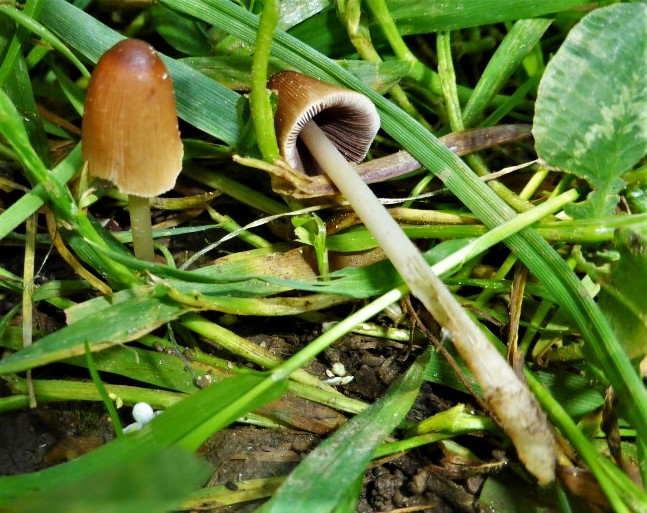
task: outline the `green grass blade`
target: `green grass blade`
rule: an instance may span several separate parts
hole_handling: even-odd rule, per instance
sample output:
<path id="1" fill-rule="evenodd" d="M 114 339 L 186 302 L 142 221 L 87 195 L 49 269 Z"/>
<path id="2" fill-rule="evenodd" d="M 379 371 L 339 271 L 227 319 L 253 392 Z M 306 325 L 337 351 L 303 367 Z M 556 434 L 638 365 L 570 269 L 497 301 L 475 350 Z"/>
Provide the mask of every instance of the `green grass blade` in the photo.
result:
<path id="1" fill-rule="evenodd" d="M 85 349 L 86 365 L 92 380 L 101 397 L 104 404 L 109 414 L 114 427 L 116 436 L 119 437 L 123 435 L 123 428 L 114 403 L 110 397 L 103 383 L 99 374 L 88 342 L 86 341 L 84 345 Z"/>
<path id="2" fill-rule="evenodd" d="M 418 393 L 429 357 L 428 350 L 411 366 L 405 374 L 392 385 L 388 392 L 368 409 L 349 421 L 333 435 L 311 452 L 290 475 L 280 489 L 262 509 L 262 513 L 285 513 L 294 511 L 294 507 L 298 504 L 300 510 L 310 513 L 328 513 L 348 504 L 350 491 L 356 491 L 356 481 L 361 476 L 377 447 L 393 431 L 408 412 Z M 307 482 L 311 486 L 303 486 Z M 356 494 L 353 503 L 357 501 Z"/>
<path id="3" fill-rule="evenodd" d="M 34 34 L 41 38 L 68 59 L 82 74 L 85 78 L 89 78 L 90 74 L 86 68 L 76 56 L 64 45 L 62 41 L 51 32 L 33 18 L 22 11 L 15 8 L 4 5 L 0 5 L 0 12 L 20 24 Z"/>
<path id="4" fill-rule="evenodd" d="M 463 112 L 463 120 L 465 127 L 474 126 L 477 122 L 478 118 L 514 72 L 538 42 L 551 24 L 551 20 L 543 19 L 532 19 L 517 21 L 500 44 L 484 70 Z"/>
<path id="5" fill-rule="evenodd" d="M 159 448 L 153 451 L 134 454 L 123 461 L 114 461 L 110 467 L 96 473 L 92 468 L 80 471 L 75 481 L 61 486 L 56 486 L 52 479 L 35 481 L 33 486 L 39 488 L 39 493 L 28 493 L 14 501 L 3 511 L 26 513 L 76 513 L 82 511 L 92 511 L 96 513 L 161 513 L 177 510 L 182 500 L 200 487 L 209 476 L 212 471 L 209 465 L 194 455 L 177 448 Z"/>
<path id="6" fill-rule="evenodd" d="M 172 59 L 162 56 L 172 78 L 176 92 L 176 98 L 179 117 L 207 133 L 222 140 L 231 145 L 235 145 L 239 136 L 239 125 L 236 110 L 236 104 L 240 95 L 229 90 L 186 65 Z M 96 62 L 101 55 L 123 37 L 94 18 L 64 0 L 45 0 L 39 19 L 43 25 L 56 34 L 69 46 L 91 61 Z"/>
<path id="7" fill-rule="evenodd" d="M 39 184 L 17 201 L 8 207 L 0 216 L 0 239 L 4 238 L 13 230 L 21 224 L 32 214 L 42 207 L 47 197 L 43 184 Z M 52 177 L 61 183 L 67 183 L 75 174 L 81 163 L 81 156 L 80 145 L 77 145 L 56 167 L 52 172 Z"/>
<path id="8" fill-rule="evenodd" d="M 559 12 L 568 10 L 587 3 L 585 0 L 545 0 L 541 2 L 530 0 L 465 0 L 461 2 L 447 2 L 443 0 L 427 0 L 424 10 L 420 8 L 420 2 L 416 0 L 389 0 L 389 8 L 402 35 L 420 34 L 439 31 L 451 30 L 507 21 L 544 16 Z"/>
<path id="9" fill-rule="evenodd" d="M 466 0 L 459 2 L 449 2 L 445 0 L 426 0 L 422 9 L 419 0 L 389 0 L 388 4 L 389 10 L 401 35 L 427 34 L 442 31 L 447 31 L 479 26 L 486 24 L 545 16 L 569 10 L 588 3 L 586 0 L 553 0 L 538 2 L 530 0 Z M 339 23 L 334 9 L 328 9 L 315 16 L 311 17 L 289 31 L 291 35 L 324 53 L 333 56 L 341 56 L 353 50 L 349 43 L 347 33 Z M 379 30 L 374 30 L 379 23 L 375 22 L 371 25 L 371 33 L 379 37 Z"/>
<path id="10" fill-rule="evenodd" d="M 255 47 L 252 66 L 252 85 L 249 100 L 258 146 L 265 161 L 274 162 L 279 156 L 279 149 L 274 129 L 272 105 L 270 99 L 270 93 L 267 88 L 269 58 L 273 33 L 278 23 L 280 6 L 278 0 L 266 0 L 260 19 L 258 37 L 258 41 Z"/>
<path id="11" fill-rule="evenodd" d="M 158 327 L 176 318 L 188 310 L 163 297 L 157 298 L 150 298 L 150 289 L 143 287 L 130 299 L 119 303 L 102 311 L 100 324 L 93 316 L 86 317 L 73 324 L 52 333 L 30 346 L 0 361 L 0 374 L 17 372 L 74 356 L 82 355 L 84 351 L 84 343 L 88 342 L 94 351 L 136 339 Z"/>

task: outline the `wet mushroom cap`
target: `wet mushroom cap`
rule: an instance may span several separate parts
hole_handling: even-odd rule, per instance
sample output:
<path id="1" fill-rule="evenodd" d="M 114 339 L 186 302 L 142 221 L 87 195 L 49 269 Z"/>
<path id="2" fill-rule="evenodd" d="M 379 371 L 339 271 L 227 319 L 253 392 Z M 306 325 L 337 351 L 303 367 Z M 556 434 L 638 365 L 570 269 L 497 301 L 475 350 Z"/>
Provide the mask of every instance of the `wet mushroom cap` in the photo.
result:
<path id="1" fill-rule="evenodd" d="M 82 151 L 84 159 L 88 161 L 89 170 L 94 176 L 111 181 L 124 193 L 144 197 L 153 197 L 172 189 L 182 168 L 183 147 L 180 137 L 172 82 L 166 68 L 152 46 L 140 40 L 128 39 L 120 42 L 107 51 L 100 59 L 91 77 L 87 91 L 82 128 Z"/>
<path id="2" fill-rule="evenodd" d="M 363 160 L 380 126 L 380 120 L 376 108 L 370 100 L 362 94 L 323 82 L 293 71 L 284 71 L 274 75 L 268 82 L 268 87 L 278 92 L 278 103 L 275 119 L 275 127 L 281 154 L 293 168 L 311 174 L 321 174 L 322 170 L 298 138 L 301 129 L 312 119 L 317 124 L 348 161 L 357 163 Z"/>

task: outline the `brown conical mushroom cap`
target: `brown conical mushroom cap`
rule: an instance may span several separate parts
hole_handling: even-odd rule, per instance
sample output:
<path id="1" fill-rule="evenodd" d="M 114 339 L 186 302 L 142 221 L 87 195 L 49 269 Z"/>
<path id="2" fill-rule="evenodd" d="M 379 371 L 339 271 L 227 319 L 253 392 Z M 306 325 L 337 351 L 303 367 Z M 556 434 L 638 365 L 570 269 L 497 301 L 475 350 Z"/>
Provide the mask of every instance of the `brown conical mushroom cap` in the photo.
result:
<path id="1" fill-rule="evenodd" d="M 143 41 L 129 39 L 116 44 L 101 57 L 90 79 L 86 98 L 82 129 L 82 150 L 91 174 L 112 182 L 124 193 L 144 197 L 156 196 L 172 189 L 182 168 L 183 147 L 180 137 L 172 83 L 166 68 L 153 48 Z"/>
<path id="2" fill-rule="evenodd" d="M 278 105 L 275 117 L 275 126 L 280 150 L 282 155 L 293 168 L 316 175 L 321 172 L 319 165 L 312 159 L 308 151 L 298 140 L 299 133 L 305 124 L 312 119 L 324 132 L 342 154 L 351 162 L 359 162 L 364 159 L 380 126 L 380 120 L 376 109 L 372 102 L 362 94 L 320 81 L 293 71 L 284 71 L 273 76 L 268 83 L 268 88 L 278 91 Z"/>

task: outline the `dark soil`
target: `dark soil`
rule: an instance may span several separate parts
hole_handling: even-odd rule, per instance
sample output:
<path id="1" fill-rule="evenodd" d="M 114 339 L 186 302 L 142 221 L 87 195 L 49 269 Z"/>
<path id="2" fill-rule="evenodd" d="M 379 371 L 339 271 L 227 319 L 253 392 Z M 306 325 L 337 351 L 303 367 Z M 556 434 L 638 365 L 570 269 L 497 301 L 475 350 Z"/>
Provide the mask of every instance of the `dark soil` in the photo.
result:
<path id="1" fill-rule="evenodd" d="M 500 471 L 505 464 L 504 453 L 488 439 L 472 436 L 459 440 L 491 465 L 475 466 L 473 462 L 457 461 L 456 456 L 444 452 L 442 446 L 430 446 L 373 462 L 365 474 L 363 491 L 357 508 L 357 512 L 390 511 L 406 507 L 408 511 L 449 512 L 478 512 L 477 497 L 484 478 L 493 471 Z M 43 406 L 31 411 L 26 410 L 0 415 L 0 474 L 7 475 L 29 472 L 69 460 L 95 448 L 114 436 L 107 416 L 100 405 L 88 403 L 63 403 Z M 209 484 L 222 484 L 234 488 L 238 481 L 287 475 L 325 436 L 330 424 L 305 421 L 306 430 L 274 430 L 244 425 L 235 425 L 213 436 L 200 452 L 213 466 L 214 472 Z M 348 336 L 328 350 L 309 366 L 308 371 L 325 379 L 325 370 L 340 361 L 355 379 L 341 389 L 348 395 L 370 403 L 382 395 L 388 387 L 410 364 L 414 356 L 407 345 L 361 336 Z M 419 420 L 451 406 L 457 399 L 464 401 L 468 398 L 447 389 L 438 390 L 426 383 L 409 416 L 409 420 Z M 264 323 L 264 328 L 273 334 L 266 335 L 252 334 L 258 326 L 245 325 L 250 339 L 284 357 L 298 350 L 303 343 L 303 335 L 278 333 L 273 323 Z M 247 512 L 259 507 L 260 502 L 234 505 L 206 511 Z M 320 406 L 306 401 L 304 407 L 312 408 L 314 418 L 321 414 Z M 130 423 L 129 408 L 123 408 L 123 423 Z M 337 414 L 339 422 L 343 422 L 344 416 Z"/>

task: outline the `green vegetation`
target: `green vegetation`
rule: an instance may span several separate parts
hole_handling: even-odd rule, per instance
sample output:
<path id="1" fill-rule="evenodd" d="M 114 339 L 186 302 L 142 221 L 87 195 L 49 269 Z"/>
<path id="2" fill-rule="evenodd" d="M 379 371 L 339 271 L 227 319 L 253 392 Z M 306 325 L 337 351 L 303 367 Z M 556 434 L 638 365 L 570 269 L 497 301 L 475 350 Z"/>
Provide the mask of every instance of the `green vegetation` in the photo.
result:
<path id="1" fill-rule="evenodd" d="M 105 9 L 87 0 L 31 0 L 0 5 L 0 344 L 5 350 L 0 375 L 10 393 L 0 399 L 0 413 L 60 401 L 104 401 L 118 437 L 88 454 L 42 471 L 0 478 L 0 510 L 20 512 L 157 512 L 258 500 L 258 511 L 355 512 L 366 468 L 373 460 L 442 443 L 443 451 L 479 467 L 496 464 L 470 451 L 471 435 L 504 449 L 510 470 L 495 477 L 485 471 L 476 498 L 483 511 L 588 511 L 647 512 L 647 397 L 641 377 L 647 355 L 647 167 L 647 7 L 643 2 L 590 4 L 576 0 L 532 1 L 296 0 L 234 3 L 228 0 L 171 0 Z M 431 306 L 436 326 L 413 296 L 407 303 L 411 281 L 387 260 L 373 257 L 379 241 L 334 197 L 308 196 L 310 182 L 280 161 L 271 117 L 278 98 L 264 87 L 269 75 L 288 68 L 365 94 L 379 111 L 382 129 L 368 157 L 371 162 L 403 149 L 422 165 L 402 176 L 389 176 L 373 188 L 446 286 L 415 294 L 453 294 L 465 311 L 446 320 Z M 108 184 L 93 180 L 81 157 L 80 128 L 89 73 L 101 55 L 123 37 L 143 38 L 159 50 L 173 82 L 185 153 L 182 175 L 174 192 L 153 200 L 157 261 L 135 259 L 130 230 L 108 230 L 110 219 L 127 224 L 127 198 Z M 248 422 L 268 430 L 292 428 L 328 435 L 289 475 L 202 488 L 211 471 L 196 451 L 209 437 L 236 422 Z M 364 402 L 304 367 L 352 332 L 380 341 L 409 344 L 400 355 L 407 368 L 375 402 Z M 243 337 L 243 328 L 265 318 L 283 318 L 284 332 L 319 333 L 285 359 Z M 407 415 L 427 382 L 448 391 L 453 407 L 419 420 Z M 138 432 L 121 433 L 119 406 L 144 402 L 164 411 Z M 534 145 L 514 126 L 506 143 L 475 153 L 489 126 L 532 124 Z M 492 392 L 483 375 L 498 375 L 499 352 L 519 376 L 519 387 Z M 548 472 L 534 471 L 537 455 L 524 433 L 545 428 L 551 439 L 541 448 Z M 299 407 L 280 397 L 304 401 L 334 413 L 315 430 Z M 483 338 L 496 358 L 467 352 L 462 341 Z M 448 133 L 467 144 L 462 159 L 446 146 Z M 500 395 L 528 394 L 516 407 L 501 405 Z M 56 327 L 42 327 L 34 318 L 37 312 L 56 319 Z M 510 434 L 516 418 L 523 434 Z"/>

